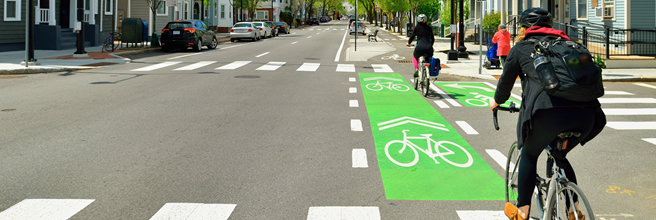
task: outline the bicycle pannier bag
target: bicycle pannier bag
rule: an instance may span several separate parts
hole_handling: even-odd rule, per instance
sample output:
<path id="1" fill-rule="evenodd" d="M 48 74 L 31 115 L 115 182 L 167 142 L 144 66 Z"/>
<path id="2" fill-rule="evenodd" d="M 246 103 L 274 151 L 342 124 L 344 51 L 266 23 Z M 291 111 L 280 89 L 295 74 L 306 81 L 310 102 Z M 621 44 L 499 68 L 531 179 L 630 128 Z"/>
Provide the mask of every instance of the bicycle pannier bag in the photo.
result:
<path id="1" fill-rule="evenodd" d="M 539 77 L 539 83 L 549 95 L 573 101 L 585 102 L 593 100 L 604 95 L 604 90 L 602 81 L 601 70 L 595 63 L 591 54 L 584 45 L 558 37 L 549 35 L 544 37 L 535 44 L 535 51 L 530 55 L 534 60 L 534 66 Z M 532 77 L 528 77 L 534 80 Z"/>
<path id="2" fill-rule="evenodd" d="M 439 58 L 431 57 L 429 61 L 430 66 L 429 75 L 432 77 L 438 76 L 439 74 L 440 68 L 441 70 L 440 64 L 440 60 Z"/>

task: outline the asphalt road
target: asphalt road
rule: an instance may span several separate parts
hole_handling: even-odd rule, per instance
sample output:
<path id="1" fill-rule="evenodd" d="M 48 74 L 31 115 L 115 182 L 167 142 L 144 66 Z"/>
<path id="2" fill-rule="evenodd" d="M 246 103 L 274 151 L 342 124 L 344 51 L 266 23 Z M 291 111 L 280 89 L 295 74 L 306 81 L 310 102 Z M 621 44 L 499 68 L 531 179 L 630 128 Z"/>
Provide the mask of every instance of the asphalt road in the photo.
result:
<path id="1" fill-rule="evenodd" d="M 403 187 L 385 185 L 380 174 L 387 172 L 385 153 L 376 152 L 379 142 L 369 117 L 385 115 L 369 105 L 376 96 L 365 93 L 361 73 L 378 73 L 384 76 L 400 75 L 407 82 L 411 81 L 412 64 L 380 59 L 391 54 L 411 56 L 403 40 L 389 40 L 397 51 L 360 62 L 344 62 L 344 48 L 339 62 L 334 61 L 345 33 L 346 21 L 334 21 L 316 26 L 292 30 L 292 34 L 253 42 L 223 43 L 216 49 L 196 53 L 184 50 L 133 57 L 133 62 L 94 70 L 65 73 L 38 74 L 0 80 L 0 168 L 0 219 L 22 219 L 8 216 L 21 213 L 31 220 L 42 214 L 47 219 L 138 219 L 173 218 L 171 213 L 184 216 L 188 213 L 233 219 L 341 219 L 380 219 L 481 219 L 474 217 L 464 217 L 463 211 L 485 211 L 489 219 L 497 219 L 505 200 L 450 199 L 467 191 L 453 191 L 454 197 L 438 199 L 389 199 L 390 190 Z M 577 171 L 579 182 L 599 219 L 652 219 L 656 214 L 655 142 L 656 135 L 651 124 L 629 124 L 629 129 L 608 127 L 588 145 L 578 147 L 568 157 Z M 494 171 L 501 180 L 505 171 L 486 150 L 497 150 L 504 155 L 515 138 L 516 115 L 500 113 L 500 132 L 493 129 L 489 107 L 469 107 L 458 99 L 458 107 L 434 90 L 425 99 L 412 90 L 406 94 L 423 107 L 429 106 L 456 131 L 448 137 L 463 138 L 481 159 L 476 161 Z M 641 115 L 627 115 L 628 109 L 607 117 L 609 122 L 655 122 L 656 84 L 606 83 L 607 97 L 609 102 L 628 100 L 625 104 L 603 103 L 604 109 L 635 108 L 647 111 Z M 485 81 L 441 75 L 438 83 L 476 83 Z M 366 151 L 365 167 L 354 167 L 354 149 Z M 430 186 L 436 189 L 457 185 L 477 184 L 445 180 Z M 458 121 L 465 121 L 478 135 L 458 125 Z M 412 111 L 412 106 L 396 106 L 395 111 Z M 405 178 L 404 174 L 392 175 L 386 173 L 384 178 Z M 381 31 L 380 38 L 399 39 Z M 484 85 L 491 89 L 497 82 L 488 81 Z M 423 194 L 409 189 L 408 194 Z M 431 160 L 423 154 L 419 160 Z M 449 166 L 443 162 L 434 166 Z M 450 87 L 438 86 L 443 91 Z"/>

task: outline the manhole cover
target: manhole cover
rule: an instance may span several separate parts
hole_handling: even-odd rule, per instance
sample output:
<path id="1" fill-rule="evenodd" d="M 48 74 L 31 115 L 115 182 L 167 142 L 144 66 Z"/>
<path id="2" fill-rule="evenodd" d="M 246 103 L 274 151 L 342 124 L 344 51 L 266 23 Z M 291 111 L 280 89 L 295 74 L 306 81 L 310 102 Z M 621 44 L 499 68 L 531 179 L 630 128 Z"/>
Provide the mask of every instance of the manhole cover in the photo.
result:
<path id="1" fill-rule="evenodd" d="M 14 111 L 17 109 L 2 109 L 4 110 L 0 110 L 2 112 L 7 112 Z"/>
<path id="2" fill-rule="evenodd" d="M 238 76 L 233 77 L 235 78 L 260 78 L 260 76 L 252 75 L 242 75 Z"/>
<path id="3" fill-rule="evenodd" d="M 116 64 L 118 63 L 108 62 L 98 62 L 100 63 L 96 63 L 81 65 L 84 66 L 104 66 Z"/>

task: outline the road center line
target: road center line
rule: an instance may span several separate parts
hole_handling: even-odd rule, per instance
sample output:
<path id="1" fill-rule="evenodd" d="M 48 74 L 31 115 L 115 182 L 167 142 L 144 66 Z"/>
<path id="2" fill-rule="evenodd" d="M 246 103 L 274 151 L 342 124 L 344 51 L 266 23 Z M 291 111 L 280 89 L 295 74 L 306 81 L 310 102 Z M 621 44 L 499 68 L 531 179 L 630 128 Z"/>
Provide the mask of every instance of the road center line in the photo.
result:
<path id="1" fill-rule="evenodd" d="M 263 56 L 269 54 L 269 52 L 264 52 L 266 53 L 263 53 L 255 57 L 259 57 L 258 58 Z"/>

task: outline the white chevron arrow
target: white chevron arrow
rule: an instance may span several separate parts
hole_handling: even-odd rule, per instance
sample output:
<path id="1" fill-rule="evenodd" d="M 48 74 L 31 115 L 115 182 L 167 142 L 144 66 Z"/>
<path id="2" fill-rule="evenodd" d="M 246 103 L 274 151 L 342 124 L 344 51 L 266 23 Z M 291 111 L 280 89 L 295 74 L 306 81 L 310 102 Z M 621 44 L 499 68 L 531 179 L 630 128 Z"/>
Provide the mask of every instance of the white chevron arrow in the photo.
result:
<path id="1" fill-rule="evenodd" d="M 423 126 L 437 129 L 446 131 L 450 131 L 445 127 L 445 125 L 433 122 L 423 120 L 410 117 L 406 116 L 403 117 L 384 122 L 378 123 L 377 125 L 379 126 L 379 130 L 382 130 L 410 123 Z"/>
<path id="2" fill-rule="evenodd" d="M 369 78 L 364 78 L 364 81 L 378 80 L 382 79 L 386 80 L 399 81 L 404 81 L 401 79 L 396 78 L 382 77 L 371 77 Z"/>
<path id="3" fill-rule="evenodd" d="M 451 84 L 443 85 L 444 86 L 455 88 L 461 89 L 472 88 L 481 89 L 487 92 L 494 92 L 494 90 L 488 88 L 476 86 L 466 85 L 460 85 L 456 83 L 455 84 Z"/>

